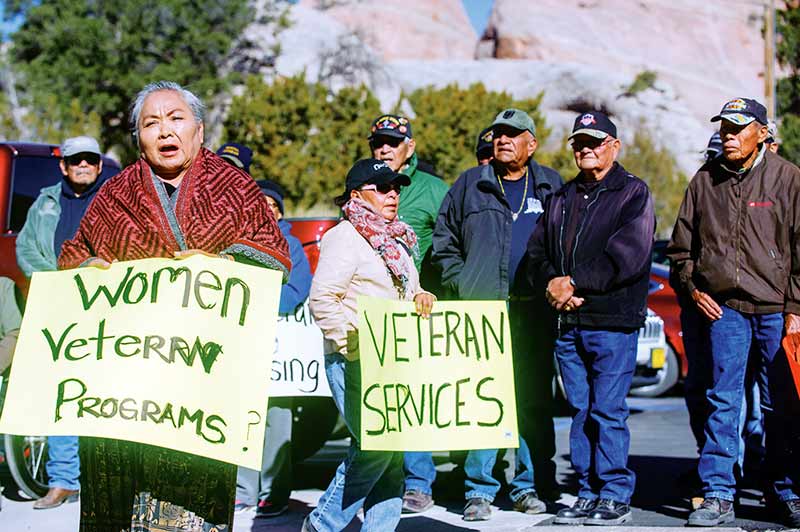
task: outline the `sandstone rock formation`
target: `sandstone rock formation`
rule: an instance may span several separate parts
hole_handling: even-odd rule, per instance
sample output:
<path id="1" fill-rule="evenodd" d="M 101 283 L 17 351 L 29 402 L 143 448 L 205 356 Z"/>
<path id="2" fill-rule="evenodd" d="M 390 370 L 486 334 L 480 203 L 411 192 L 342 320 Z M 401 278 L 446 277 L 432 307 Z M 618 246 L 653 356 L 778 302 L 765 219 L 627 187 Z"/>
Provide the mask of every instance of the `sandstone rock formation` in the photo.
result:
<path id="1" fill-rule="evenodd" d="M 460 0 L 388 0 L 374 1 L 352 0 L 301 0 L 300 5 L 316 9 L 326 14 L 360 37 L 368 46 L 377 51 L 382 60 L 413 59 L 429 60 L 444 59 L 470 59 L 474 57 L 475 42 L 477 37 Z"/>

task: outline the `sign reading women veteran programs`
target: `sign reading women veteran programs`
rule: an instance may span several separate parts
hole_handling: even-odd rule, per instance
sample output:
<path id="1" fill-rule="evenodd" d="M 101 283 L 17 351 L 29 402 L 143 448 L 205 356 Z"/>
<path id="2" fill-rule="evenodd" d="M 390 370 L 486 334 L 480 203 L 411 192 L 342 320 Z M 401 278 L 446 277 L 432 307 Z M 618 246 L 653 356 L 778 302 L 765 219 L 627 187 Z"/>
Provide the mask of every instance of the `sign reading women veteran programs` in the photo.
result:
<path id="1" fill-rule="evenodd" d="M 34 274 L 0 421 L 0 432 L 14 434 L 98 436 L 148 443 L 260 470 L 267 407 L 270 360 L 273 349 L 281 278 L 278 272 L 197 255 L 181 260 L 151 259 L 114 263 L 107 271 L 91 267 Z"/>
<path id="2" fill-rule="evenodd" d="M 506 448 L 518 447 L 518 437 L 510 329 L 506 305 L 503 301 L 435 302 L 431 317 L 426 320 L 416 314 L 413 303 L 364 297 L 359 299 L 359 355 L 361 371 L 361 448 L 366 450 L 427 451 Z"/>

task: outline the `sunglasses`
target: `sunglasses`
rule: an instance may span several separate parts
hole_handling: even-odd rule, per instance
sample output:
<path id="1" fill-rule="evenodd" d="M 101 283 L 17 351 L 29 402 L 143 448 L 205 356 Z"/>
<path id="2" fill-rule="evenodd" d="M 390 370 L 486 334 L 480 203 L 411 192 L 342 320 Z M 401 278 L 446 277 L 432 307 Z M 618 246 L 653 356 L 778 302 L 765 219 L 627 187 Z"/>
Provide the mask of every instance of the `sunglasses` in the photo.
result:
<path id="1" fill-rule="evenodd" d="M 612 140 L 610 136 L 606 136 L 604 140 L 599 139 L 573 140 L 571 144 L 573 151 L 578 152 L 582 151 L 584 148 L 588 148 L 593 151 L 598 151 L 606 145 Z"/>
<path id="2" fill-rule="evenodd" d="M 404 138 L 384 136 L 374 138 L 369 141 L 370 148 L 373 150 L 380 148 L 387 144 L 394 149 L 404 142 Z"/>
<path id="3" fill-rule="evenodd" d="M 77 154 L 71 155 L 65 158 L 66 163 L 71 166 L 76 166 L 80 165 L 82 161 L 86 161 L 90 165 L 95 166 L 99 164 L 101 158 L 100 155 L 92 153 L 79 153 Z"/>
<path id="4" fill-rule="evenodd" d="M 375 191 L 383 195 L 388 194 L 391 190 L 399 193 L 401 187 L 399 183 L 393 182 L 386 183 L 367 185 L 362 186 L 359 190 L 364 191 Z"/>

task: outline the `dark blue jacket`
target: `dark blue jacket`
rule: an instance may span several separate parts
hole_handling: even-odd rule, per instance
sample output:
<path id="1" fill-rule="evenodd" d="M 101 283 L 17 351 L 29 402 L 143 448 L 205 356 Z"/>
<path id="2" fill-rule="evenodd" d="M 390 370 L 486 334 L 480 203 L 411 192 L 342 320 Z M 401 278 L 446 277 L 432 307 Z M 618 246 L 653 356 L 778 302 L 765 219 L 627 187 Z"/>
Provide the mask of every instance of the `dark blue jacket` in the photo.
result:
<path id="1" fill-rule="evenodd" d="M 584 304 L 575 311 L 562 313 L 561 323 L 598 327 L 640 328 L 644 323 L 655 222 L 653 201 L 648 186 L 643 181 L 629 173 L 616 162 L 612 169 L 595 189 L 591 191 L 583 221 L 578 227 L 573 243 L 572 257 L 570 261 L 564 249 L 565 231 L 570 217 L 577 214 L 571 210 L 568 200 L 576 186 L 577 179 L 571 181 L 551 197 L 528 245 L 529 274 L 536 282 L 546 282 L 555 277 L 571 275 L 576 285 L 576 296 L 585 298 Z"/>
<path id="2" fill-rule="evenodd" d="M 532 293 L 532 288 L 525 283 L 511 283 L 509 279 L 509 264 L 512 234 L 512 212 L 500 187 L 492 164 L 472 168 L 462 173 L 446 195 L 439 212 L 433 236 L 433 262 L 441 272 L 443 285 L 448 297 L 466 300 L 506 300 L 511 293 L 515 296 Z M 529 175 L 533 176 L 534 196 L 544 205 L 547 198 L 561 187 L 563 181 L 555 170 L 540 165 L 531 159 L 529 166 Z M 524 270 L 524 260 L 519 269 Z"/>
<path id="3" fill-rule="evenodd" d="M 290 234 L 291 224 L 282 219 L 278 221 L 278 225 L 288 244 L 292 266 L 288 282 L 282 287 L 280 296 L 279 313 L 284 314 L 293 313 L 297 307 L 305 301 L 309 294 L 312 278 L 309 264 L 301 243 L 298 239 Z"/>

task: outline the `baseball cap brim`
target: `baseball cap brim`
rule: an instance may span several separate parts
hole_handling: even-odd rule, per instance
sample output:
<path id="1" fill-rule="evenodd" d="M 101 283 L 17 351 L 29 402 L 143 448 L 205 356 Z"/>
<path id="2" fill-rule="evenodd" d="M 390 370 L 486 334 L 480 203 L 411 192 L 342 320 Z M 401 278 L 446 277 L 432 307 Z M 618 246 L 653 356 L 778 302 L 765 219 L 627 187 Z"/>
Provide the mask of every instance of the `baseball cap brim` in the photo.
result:
<path id="1" fill-rule="evenodd" d="M 726 114 L 715 115 L 711 120 L 711 122 L 717 122 L 715 121 L 725 120 L 738 125 L 746 125 L 756 120 L 754 116 L 748 114 L 738 113 L 724 113 Z"/>
<path id="2" fill-rule="evenodd" d="M 380 184 L 396 182 L 403 186 L 409 186 L 411 182 L 409 176 L 400 173 L 396 173 L 390 174 L 386 173 L 375 177 L 369 180 L 364 184 Z"/>
<path id="3" fill-rule="evenodd" d="M 368 140 L 372 140 L 374 137 L 383 136 L 403 139 L 408 138 L 406 134 L 401 133 L 396 129 L 392 129 L 389 128 L 385 129 L 379 129 L 372 133 L 368 138 Z"/>
<path id="4" fill-rule="evenodd" d="M 568 140 L 572 140 L 576 136 L 581 135 L 581 134 L 590 136 L 598 139 L 602 139 L 606 138 L 609 134 L 603 131 L 595 129 L 586 128 L 582 128 L 574 131 L 569 135 Z"/>
<path id="5" fill-rule="evenodd" d="M 494 128 L 499 125 L 504 125 L 512 128 L 521 132 L 524 131 L 530 131 L 535 137 L 535 132 L 530 130 L 529 128 L 520 128 L 518 123 L 514 122 L 510 120 L 506 120 L 501 118 L 492 123 L 490 127 Z"/>
<path id="6" fill-rule="evenodd" d="M 233 163 L 237 168 L 244 169 L 244 166 L 241 160 L 236 157 L 229 154 L 224 154 L 219 156 Z"/>

